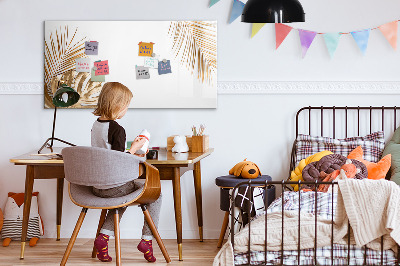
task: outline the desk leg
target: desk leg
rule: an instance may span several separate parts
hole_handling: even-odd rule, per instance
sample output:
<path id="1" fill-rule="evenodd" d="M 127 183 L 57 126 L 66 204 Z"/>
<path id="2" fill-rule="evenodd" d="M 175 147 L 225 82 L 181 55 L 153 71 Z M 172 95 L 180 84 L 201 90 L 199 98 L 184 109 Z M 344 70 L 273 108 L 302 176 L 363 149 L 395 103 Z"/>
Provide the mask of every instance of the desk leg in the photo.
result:
<path id="1" fill-rule="evenodd" d="M 176 225 L 177 237 L 178 249 L 179 257 L 179 261 L 182 261 L 182 222 L 181 201 L 181 196 L 180 175 L 180 169 L 181 168 L 177 167 L 172 168 L 174 169 L 173 186 L 174 203 L 175 215 Z"/>
<path id="2" fill-rule="evenodd" d="M 196 201 L 197 213 L 199 230 L 200 242 L 203 242 L 203 225 L 202 206 L 202 199 L 201 180 L 201 174 L 200 161 L 196 163 L 195 162 L 193 171 L 194 181 L 195 193 Z"/>
<path id="3" fill-rule="evenodd" d="M 21 250 L 20 259 L 24 259 L 24 254 L 26 242 L 26 240 L 28 228 L 29 217 L 31 204 L 32 193 L 34 181 L 34 166 L 30 165 L 27 165 L 26 171 L 25 190 L 24 199 L 23 220 L 22 224 L 21 243 Z"/>
<path id="4" fill-rule="evenodd" d="M 62 212 L 63 194 L 64 182 L 64 178 L 58 178 L 57 181 L 57 220 L 57 241 L 60 241 L 60 234 L 61 224 Z"/>

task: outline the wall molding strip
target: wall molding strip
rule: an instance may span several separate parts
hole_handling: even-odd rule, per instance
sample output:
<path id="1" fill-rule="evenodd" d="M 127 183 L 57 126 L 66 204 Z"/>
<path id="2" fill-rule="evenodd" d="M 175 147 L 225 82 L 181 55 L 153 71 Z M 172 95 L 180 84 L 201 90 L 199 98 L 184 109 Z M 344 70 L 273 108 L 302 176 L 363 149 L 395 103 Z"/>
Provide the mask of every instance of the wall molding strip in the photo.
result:
<path id="1" fill-rule="evenodd" d="M 218 94 L 222 95 L 225 94 L 400 94 L 400 81 L 320 81 L 265 81 L 261 82 L 245 81 L 220 81 L 218 84 Z M 36 83 L 0 83 L 0 93 L 5 95 L 22 94 L 43 94 L 43 83 L 38 82 Z"/>

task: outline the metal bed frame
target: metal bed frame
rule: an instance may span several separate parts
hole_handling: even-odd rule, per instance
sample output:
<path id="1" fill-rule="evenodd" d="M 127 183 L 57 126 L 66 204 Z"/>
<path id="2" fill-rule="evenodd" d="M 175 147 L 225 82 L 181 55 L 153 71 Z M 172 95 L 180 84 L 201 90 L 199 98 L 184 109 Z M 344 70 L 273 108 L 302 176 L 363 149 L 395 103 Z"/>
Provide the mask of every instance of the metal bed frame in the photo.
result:
<path id="1" fill-rule="evenodd" d="M 357 136 L 360 136 L 360 113 L 365 111 L 369 112 L 369 130 L 372 134 L 373 117 L 373 113 L 381 111 L 381 130 L 384 131 L 385 127 L 385 114 L 387 110 L 393 112 L 393 119 L 394 131 L 396 128 L 397 112 L 400 108 L 396 107 L 371 107 L 373 106 L 365 107 L 347 107 L 349 106 L 341 107 L 332 106 L 330 107 L 302 107 L 296 114 L 296 139 L 299 134 L 299 126 L 300 114 L 304 111 L 308 111 L 308 134 L 311 135 L 312 128 L 311 123 L 311 112 L 316 109 L 320 114 L 320 136 L 324 136 L 324 110 L 331 110 L 332 116 L 333 139 L 336 137 L 336 112 L 340 111 L 344 113 L 344 121 L 340 122 L 344 123 L 345 137 L 348 137 L 349 113 L 356 112 L 357 116 Z M 323 182 L 317 181 L 313 182 L 295 181 L 253 181 L 251 180 L 243 182 L 235 186 L 231 195 L 235 195 L 236 190 L 240 187 L 247 186 L 263 188 L 265 192 L 266 198 L 268 198 L 268 187 L 272 185 L 281 186 L 282 194 L 287 190 L 291 190 L 288 185 L 297 184 L 300 188 L 300 184 L 315 185 L 314 191 L 317 192 L 318 186 L 326 184 L 332 185 L 332 191 L 338 183 L 336 181 L 328 182 Z M 264 261 L 258 265 L 272 265 L 267 263 L 267 237 L 268 227 L 267 201 L 264 201 L 265 213 L 265 236 Z M 231 205 L 231 224 L 230 241 L 234 249 L 234 219 L 235 215 L 234 200 L 232 196 Z M 333 240 L 334 220 L 333 212 L 334 210 L 334 193 L 332 193 L 332 217 L 331 226 L 332 230 L 331 245 L 331 260 L 333 266 L 334 260 Z M 284 265 L 283 262 L 284 258 L 283 254 L 284 248 L 284 218 L 282 215 L 282 224 L 280 258 L 280 265 Z M 315 231 L 313 264 L 306 265 L 318 265 L 316 253 L 317 245 L 317 215 L 315 215 Z M 251 251 L 250 247 L 251 239 L 251 220 L 250 218 L 248 223 L 249 231 L 249 241 L 247 247 L 247 265 L 251 265 Z M 296 156 L 295 152 L 296 140 L 293 145 L 291 156 L 289 177 L 291 171 L 296 168 L 295 161 Z M 350 225 L 348 226 L 347 243 L 347 265 L 350 265 Z M 299 230 L 298 236 L 297 265 L 305 265 L 300 263 L 300 256 L 301 252 L 300 245 L 301 239 Z M 381 238 L 381 248 L 380 265 L 384 265 L 383 256 L 383 235 Z M 400 265 L 400 246 L 397 245 L 398 251 L 395 265 Z M 363 246 L 364 252 L 364 261 L 363 265 L 367 265 L 367 261 L 366 246 Z M 317 193 L 315 193 L 315 213 L 317 213 L 317 201 L 318 203 Z M 300 203 L 298 212 L 299 216 L 298 225 L 300 228 Z M 282 197 L 282 212 L 284 212 L 284 197 Z M 299 189 L 299 202 L 301 202 L 301 192 Z M 250 199 L 253 192 L 250 188 Z"/>

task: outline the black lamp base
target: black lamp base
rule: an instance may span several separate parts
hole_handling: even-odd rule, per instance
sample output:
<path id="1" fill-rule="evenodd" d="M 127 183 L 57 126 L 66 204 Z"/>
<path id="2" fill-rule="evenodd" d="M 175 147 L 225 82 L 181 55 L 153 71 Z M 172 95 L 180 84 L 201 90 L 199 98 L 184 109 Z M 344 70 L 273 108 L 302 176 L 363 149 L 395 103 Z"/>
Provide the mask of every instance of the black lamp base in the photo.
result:
<path id="1" fill-rule="evenodd" d="M 44 148 L 49 148 L 53 153 L 53 141 L 56 140 L 63 143 L 67 144 L 71 146 L 76 146 L 76 145 L 63 140 L 58 138 L 50 137 L 52 138 L 48 138 L 38 151 L 38 153 L 39 155 Z"/>

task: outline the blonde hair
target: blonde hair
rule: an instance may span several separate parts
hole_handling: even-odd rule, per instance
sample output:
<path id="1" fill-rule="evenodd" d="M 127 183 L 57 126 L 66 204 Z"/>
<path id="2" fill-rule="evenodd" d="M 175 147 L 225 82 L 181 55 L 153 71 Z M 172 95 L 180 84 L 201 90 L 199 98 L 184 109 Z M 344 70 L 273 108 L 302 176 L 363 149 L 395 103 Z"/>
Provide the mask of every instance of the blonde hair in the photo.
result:
<path id="1" fill-rule="evenodd" d="M 98 100 L 97 107 L 94 111 L 93 114 L 97 116 L 103 116 L 111 120 L 117 119 L 120 112 L 128 105 L 131 100 L 133 96 L 132 92 L 124 85 L 118 82 L 108 82 L 104 84 Z"/>

